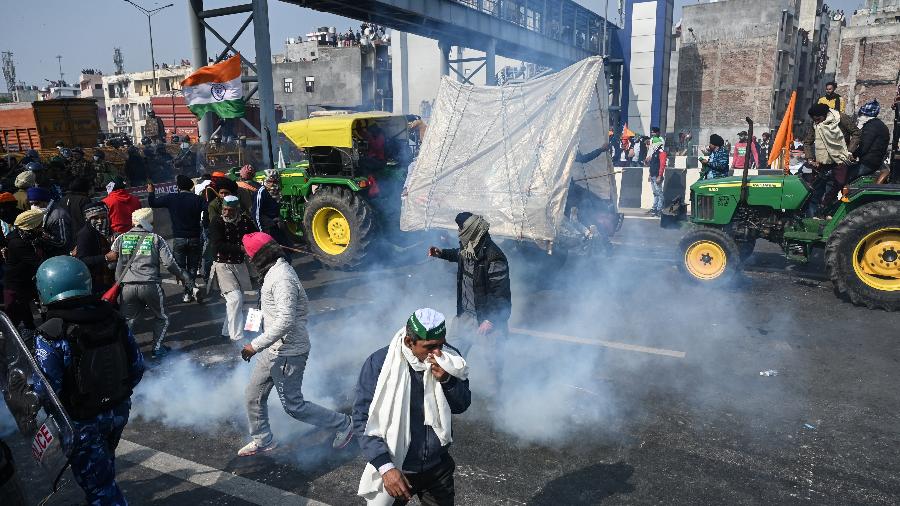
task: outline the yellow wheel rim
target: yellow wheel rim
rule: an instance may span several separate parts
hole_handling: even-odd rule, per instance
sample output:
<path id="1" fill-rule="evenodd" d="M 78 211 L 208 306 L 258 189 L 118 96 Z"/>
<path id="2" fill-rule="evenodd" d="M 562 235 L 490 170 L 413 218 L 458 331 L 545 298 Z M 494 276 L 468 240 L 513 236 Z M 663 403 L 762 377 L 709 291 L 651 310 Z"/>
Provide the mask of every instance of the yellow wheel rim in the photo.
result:
<path id="1" fill-rule="evenodd" d="M 338 255 L 344 252 L 350 243 L 351 238 L 350 225 L 345 216 L 337 209 L 330 207 L 325 207 L 316 211 L 312 219 L 312 223 L 311 227 L 314 241 L 323 252 L 330 255 Z"/>
<path id="2" fill-rule="evenodd" d="M 684 263 L 688 271 L 693 277 L 703 280 L 712 280 L 717 278 L 725 272 L 727 261 L 726 254 L 723 248 L 715 242 L 706 240 L 701 240 L 693 243 L 686 249 L 684 256 Z"/>
<path id="3" fill-rule="evenodd" d="M 900 228 L 885 228 L 873 232 L 864 237 L 856 246 L 853 256 L 853 264 L 854 270 L 859 279 L 872 288 L 883 291 L 900 291 Z"/>

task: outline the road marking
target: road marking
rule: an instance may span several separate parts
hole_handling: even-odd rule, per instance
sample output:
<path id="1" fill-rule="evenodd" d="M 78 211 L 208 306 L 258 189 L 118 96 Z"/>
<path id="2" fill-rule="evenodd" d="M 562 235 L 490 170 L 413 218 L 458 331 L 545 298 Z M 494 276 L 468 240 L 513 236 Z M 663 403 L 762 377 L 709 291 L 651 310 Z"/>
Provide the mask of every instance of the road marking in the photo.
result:
<path id="1" fill-rule="evenodd" d="M 677 358 L 685 358 L 687 353 L 680 351 L 656 348 L 611 341 L 591 339 L 546 332 L 511 327 L 509 332 L 540 338 L 606 347 L 614 349 L 652 354 Z"/>
<path id="2" fill-rule="evenodd" d="M 261 506 L 266 505 L 327 506 L 329 505 L 259 482 L 226 472 L 122 439 L 117 448 L 117 457 L 124 460 L 161 473 L 170 475 L 182 480 Z"/>
<path id="3" fill-rule="evenodd" d="M 655 216 L 649 216 L 629 215 L 625 215 L 624 218 L 627 219 L 631 219 L 652 220 L 659 220 L 659 218 Z"/>

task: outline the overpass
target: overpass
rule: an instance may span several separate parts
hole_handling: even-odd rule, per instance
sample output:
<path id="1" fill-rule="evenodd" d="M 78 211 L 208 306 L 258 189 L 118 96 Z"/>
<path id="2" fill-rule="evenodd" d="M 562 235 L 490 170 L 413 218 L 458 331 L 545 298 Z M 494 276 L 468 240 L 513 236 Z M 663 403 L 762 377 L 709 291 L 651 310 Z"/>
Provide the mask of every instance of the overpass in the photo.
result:
<path id="1" fill-rule="evenodd" d="M 449 60 L 450 46 L 459 46 L 483 51 L 488 84 L 495 84 L 496 73 L 494 60 L 497 55 L 559 69 L 586 57 L 599 54 L 610 55 L 615 62 L 622 62 L 616 34 L 617 27 L 598 15 L 570 0 L 280 0 L 288 3 L 372 23 L 438 40 L 440 49 L 442 74 L 448 75 L 451 69 L 468 82 L 469 77 L 450 67 L 450 63 L 462 63 L 473 60 Z M 225 46 L 215 61 L 220 62 L 230 53 L 239 53 L 233 46 L 252 23 L 255 51 L 253 62 L 242 54 L 243 63 L 256 75 L 242 77 L 242 81 L 256 83 L 245 100 L 258 93 L 260 104 L 260 139 L 263 144 L 263 164 L 269 166 L 272 162 L 271 148 L 277 128 L 275 117 L 271 46 L 268 19 L 268 0 L 243 0 L 242 4 L 206 9 L 203 0 L 188 0 L 188 11 L 193 47 L 192 61 L 197 65 L 207 61 L 206 38 L 208 31 Z M 242 25 L 232 37 L 226 38 L 212 27 L 209 21 L 214 18 L 248 14 Z M 199 123 L 200 137 L 209 140 L 211 119 L 208 113 Z"/>

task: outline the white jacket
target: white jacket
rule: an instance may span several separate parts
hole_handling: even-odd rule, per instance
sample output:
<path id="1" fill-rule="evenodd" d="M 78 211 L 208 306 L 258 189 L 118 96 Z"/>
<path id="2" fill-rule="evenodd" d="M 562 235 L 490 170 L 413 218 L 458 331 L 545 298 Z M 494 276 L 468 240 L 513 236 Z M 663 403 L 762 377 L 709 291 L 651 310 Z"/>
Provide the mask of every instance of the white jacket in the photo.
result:
<path id="1" fill-rule="evenodd" d="M 310 351 L 310 342 L 307 328 L 308 306 L 308 298 L 293 267 L 281 257 L 266 273 L 260 293 L 263 316 L 263 333 L 251 341 L 251 345 L 258 352 L 267 348 L 277 356 L 294 356 L 306 354 Z"/>

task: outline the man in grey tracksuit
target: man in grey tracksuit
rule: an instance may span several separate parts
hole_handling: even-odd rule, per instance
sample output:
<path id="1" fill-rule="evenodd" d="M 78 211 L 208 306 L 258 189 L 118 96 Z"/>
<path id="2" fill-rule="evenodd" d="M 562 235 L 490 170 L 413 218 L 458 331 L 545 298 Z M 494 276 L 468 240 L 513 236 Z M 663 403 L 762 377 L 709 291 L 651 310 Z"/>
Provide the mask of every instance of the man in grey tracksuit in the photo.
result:
<path id="1" fill-rule="evenodd" d="M 121 309 L 123 316 L 127 319 L 130 328 L 134 329 L 134 321 L 146 307 L 153 313 L 155 319 L 153 349 L 152 354 L 153 358 L 160 358 L 169 352 L 170 348 L 162 344 L 168 325 L 168 317 L 165 312 L 164 303 L 164 293 L 161 286 L 160 265 L 164 266 L 174 275 L 180 279 L 189 290 L 193 288 L 191 278 L 177 264 L 170 248 L 163 238 L 152 232 L 152 209 L 142 208 L 133 212 L 132 217 L 134 227 L 116 238 L 107 257 L 108 261 L 117 261 L 116 279 L 123 284 Z"/>
<path id="2" fill-rule="evenodd" d="M 352 435 L 351 417 L 305 400 L 301 390 L 303 377 L 310 349 L 310 342 L 307 329 L 308 299 L 295 270 L 286 260 L 281 246 L 269 235 L 261 232 L 255 232 L 243 236 L 244 249 L 263 280 L 260 292 L 263 332 L 242 348 L 241 357 L 248 362 L 255 355 L 256 359 L 246 391 L 247 408 L 252 441 L 238 451 L 238 456 L 249 456 L 274 449 L 276 445 L 269 424 L 267 408 L 268 395 L 275 386 L 285 411 L 295 419 L 322 428 L 334 430 L 336 434 L 333 444 L 333 448 L 343 448 L 350 442 Z"/>

